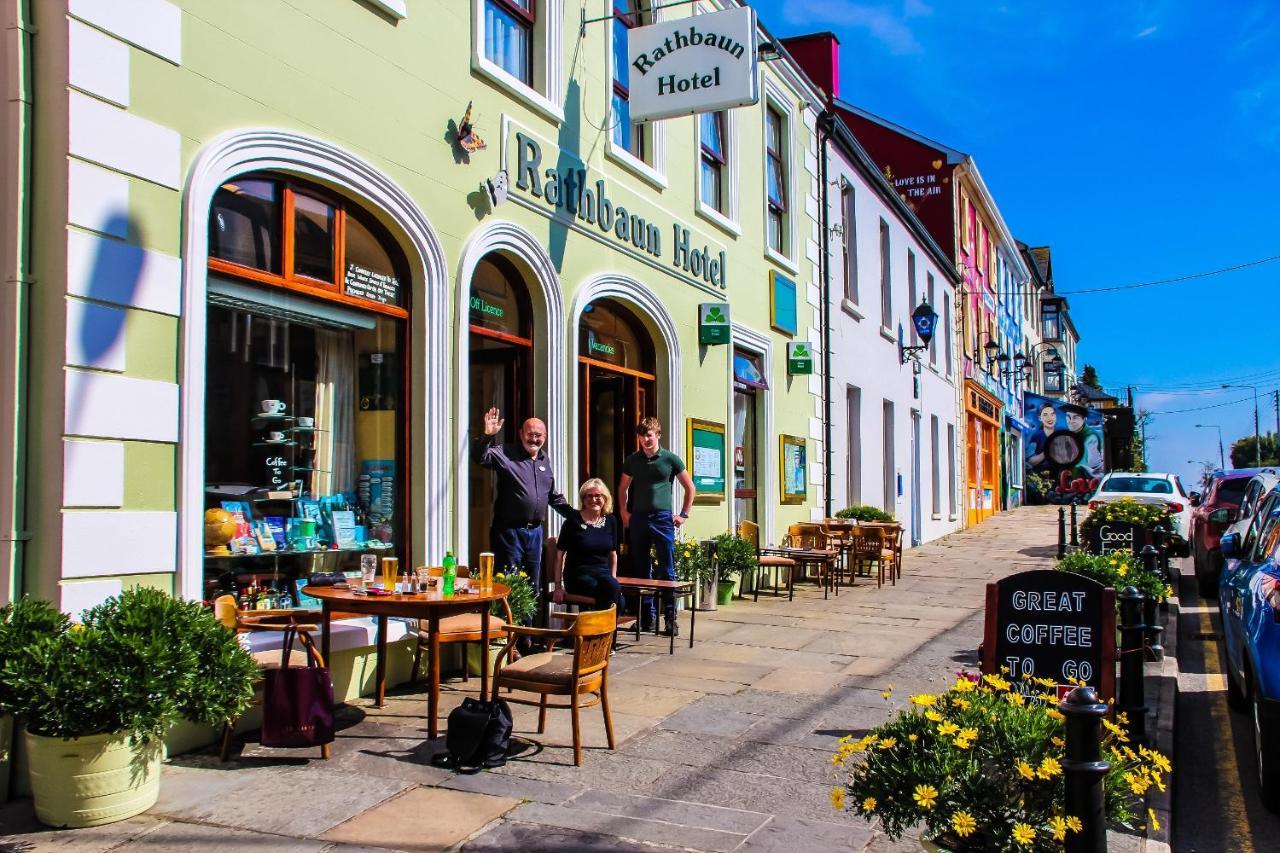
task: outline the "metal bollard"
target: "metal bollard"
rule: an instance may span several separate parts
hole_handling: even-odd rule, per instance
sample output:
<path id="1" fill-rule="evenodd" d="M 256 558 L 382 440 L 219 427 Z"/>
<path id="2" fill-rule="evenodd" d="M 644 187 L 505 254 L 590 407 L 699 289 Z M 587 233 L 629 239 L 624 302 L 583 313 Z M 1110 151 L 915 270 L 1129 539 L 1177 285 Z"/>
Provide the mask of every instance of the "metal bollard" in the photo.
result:
<path id="1" fill-rule="evenodd" d="M 1139 558 L 1144 569 L 1148 572 L 1153 574 L 1157 573 L 1157 565 L 1158 553 L 1156 549 L 1153 545 L 1149 544 L 1142 548 L 1139 554 Z"/>
<path id="2" fill-rule="evenodd" d="M 1068 833 L 1065 840 L 1065 853 L 1103 853 L 1107 850 L 1104 787 L 1104 778 L 1111 766 L 1101 755 L 1101 720 L 1107 714 L 1108 706 L 1100 702 L 1094 688 L 1082 685 L 1073 689 L 1057 706 L 1065 718 L 1065 754 L 1062 763 L 1064 776 L 1066 813 L 1082 820 L 1081 832 Z"/>
<path id="3" fill-rule="evenodd" d="M 1136 588 L 1129 586 L 1119 593 L 1120 629 L 1120 680 L 1117 711 L 1125 713 L 1128 719 L 1127 731 L 1134 747 L 1146 743 L 1145 718 L 1147 709 L 1145 703 L 1144 665 L 1146 625 L 1141 621 L 1144 597 Z"/>
<path id="4" fill-rule="evenodd" d="M 1057 558 L 1061 560 L 1065 557 L 1066 551 L 1066 525 L 1065 508 L 1060 506 L 1058 512 L 1058 535 Z"/>
<path id="5" fill-rule="evenodd" d="M 1071 532 L 1070 545 L 1074 548 L 1079 546 L 1079 542 L 1077 516 L 1077 504 L 1073 501 L 1070 506 L 1070 528 Z"/>
<path id="6" fill-rule="evenodd" d="M 1162 644 L 1162 636 L 1165 628 L 1158 624 L 1157 613 L 1158 601 L 1154 598 L 1144 596 L 1142 609 L 1143 613 L 1143 620 L 1146 626 L 1145 637 L 1145 648 L 1144 657 L 1146 661 L 1153 662 L 1163 661 L 1164 651 Z"/>

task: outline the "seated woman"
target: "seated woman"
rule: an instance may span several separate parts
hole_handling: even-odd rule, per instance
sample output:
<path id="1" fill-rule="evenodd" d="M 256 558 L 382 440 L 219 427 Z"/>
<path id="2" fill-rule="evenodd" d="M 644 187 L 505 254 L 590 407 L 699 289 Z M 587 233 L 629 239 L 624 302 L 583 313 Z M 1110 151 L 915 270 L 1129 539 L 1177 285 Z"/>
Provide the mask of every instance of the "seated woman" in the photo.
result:
<path id="1" fill-rule="evenodd" d="M 616 578 L 619 538 L 616 518 L 612 514 L 612 496 L 603 481 L 593 478 L 584 482 L 579 491 L 581 510 L 571 510 L 561 529 L 557 544 L 554 601 L 563 603 L 565 590 L 571 594 L 592 597 L 595 601 L 595 609 L 603 610 L 614 604 L 620 604 L 621 590 Z"/>

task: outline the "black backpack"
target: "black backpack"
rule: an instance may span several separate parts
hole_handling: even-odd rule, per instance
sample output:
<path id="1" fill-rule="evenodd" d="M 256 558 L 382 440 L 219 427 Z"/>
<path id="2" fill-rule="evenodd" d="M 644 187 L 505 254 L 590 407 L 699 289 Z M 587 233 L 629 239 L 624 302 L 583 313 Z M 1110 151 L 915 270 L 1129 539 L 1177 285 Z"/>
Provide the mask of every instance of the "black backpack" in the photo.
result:
<path id="1" fill-rule="evenodd" d="M 487 702 L 468 697 L 449 714 L 446 741 L 447 752 L 438 757 L 438 764 L 452 769 L 469 768 L 492 768 L 504 766 L 510 748 L 513 720 L 509 705 L 503 699 Z"/>

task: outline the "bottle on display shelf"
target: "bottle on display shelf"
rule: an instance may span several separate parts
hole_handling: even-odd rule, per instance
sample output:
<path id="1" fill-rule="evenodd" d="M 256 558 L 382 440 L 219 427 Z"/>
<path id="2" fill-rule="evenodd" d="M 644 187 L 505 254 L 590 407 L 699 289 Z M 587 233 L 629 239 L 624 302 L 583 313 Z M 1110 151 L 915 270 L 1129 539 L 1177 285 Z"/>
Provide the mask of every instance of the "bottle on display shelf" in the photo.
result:
<path id="1" fill-rule="evenodd" d="M 243 605 L 241 609 L 248 610 L 253 610 L 258 609 L 259 588 L 257 575 L 253 575 L 249 585 L 246 590 Z"/>
<path id="2" fill-rule="evenodd" d="M 451 551 L 447 551 L 443 560 L 442 583 L 442 593 L 445 597 L 449 597 L 454 594 L 456 575 L 457 577 L 457 561 Z"/>

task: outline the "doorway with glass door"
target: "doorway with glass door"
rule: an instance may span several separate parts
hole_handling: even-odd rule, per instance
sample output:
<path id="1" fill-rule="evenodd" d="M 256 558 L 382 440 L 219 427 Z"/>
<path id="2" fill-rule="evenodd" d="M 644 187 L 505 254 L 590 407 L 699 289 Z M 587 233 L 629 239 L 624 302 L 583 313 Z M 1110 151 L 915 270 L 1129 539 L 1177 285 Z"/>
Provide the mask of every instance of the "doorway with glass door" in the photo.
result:
<path id="1" fill-rule="evenodd" d="M 769 387 L 763 373 L 760 356 L 742 350 L 735 350 L 733 357 L 734 387 L 733 433 L 734 491 L 734 519 L 736 524 L 747 521 L 757 525 L 761 524 L 760 511 L 760 467 L 759 416 Z"/>

